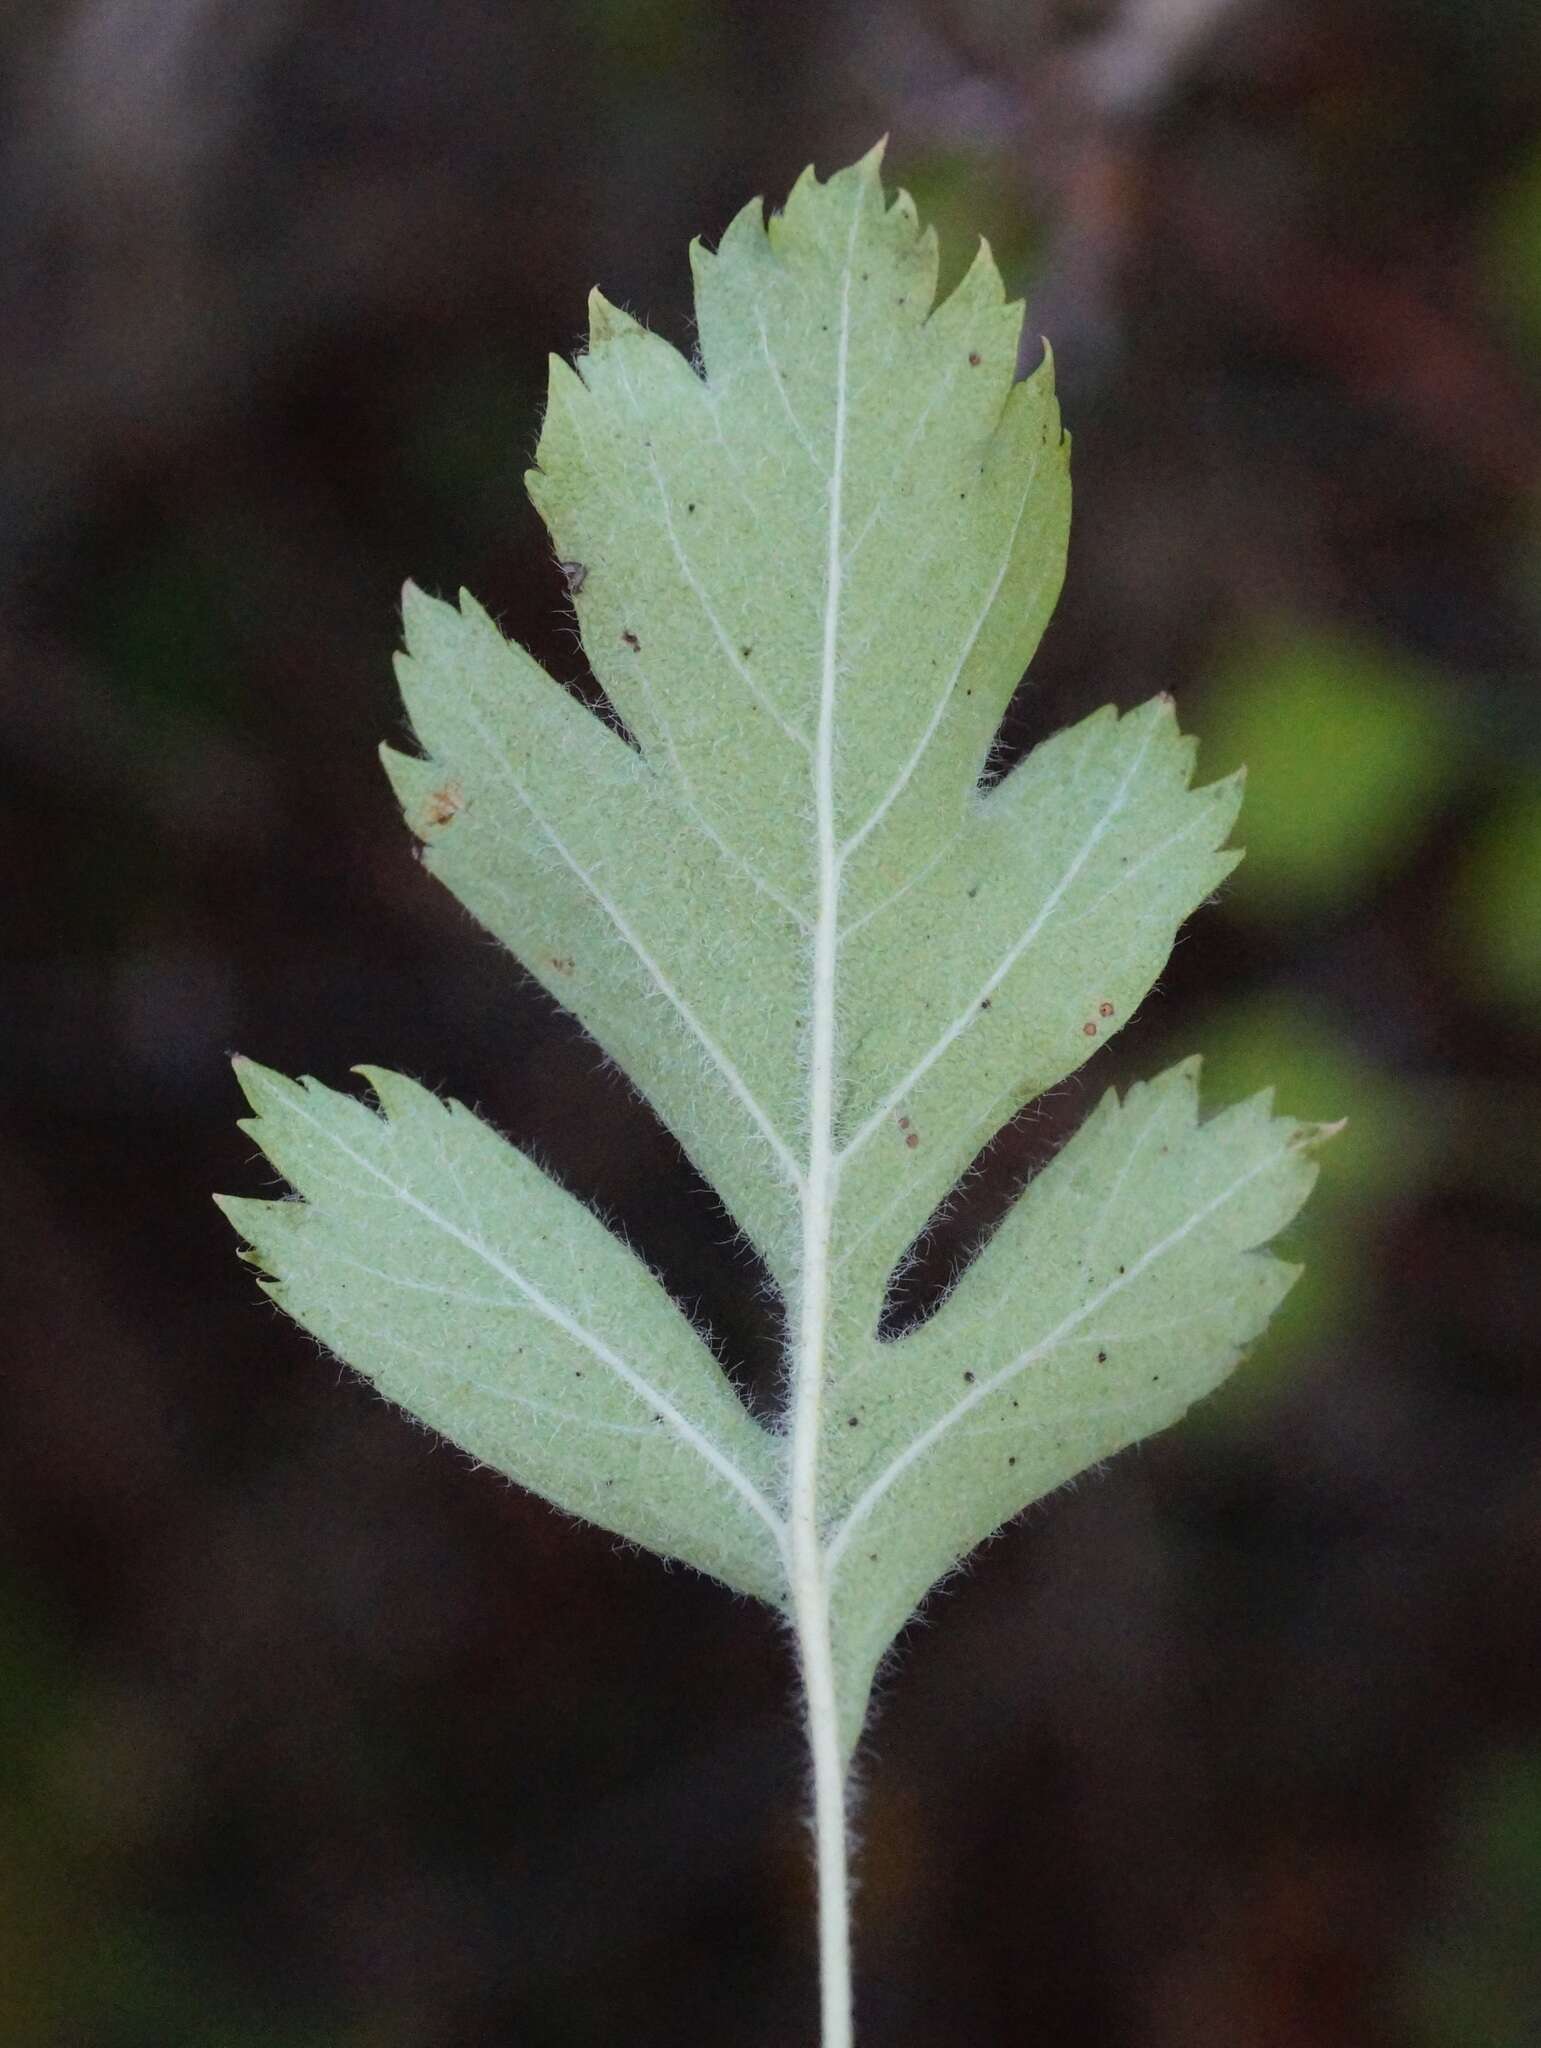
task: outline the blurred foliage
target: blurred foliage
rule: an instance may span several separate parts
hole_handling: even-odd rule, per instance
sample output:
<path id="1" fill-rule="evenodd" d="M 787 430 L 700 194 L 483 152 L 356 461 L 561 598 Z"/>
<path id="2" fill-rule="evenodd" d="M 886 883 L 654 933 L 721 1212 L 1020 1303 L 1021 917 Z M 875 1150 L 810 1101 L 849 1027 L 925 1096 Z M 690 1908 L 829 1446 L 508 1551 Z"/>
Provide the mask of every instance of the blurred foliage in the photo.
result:
<path id="1" fill-rule="evenodd" d="M 133 1850 L 147 1825 L 153 1833 L 161 1758 L 155 1754 L 154 1731 L 124 1713 L 126 1701 L 84 1681 L 80 1661 L 48 1618 L 10 1590 L 0 1590 L 0 2043 L 16 2048 L 63 2039 L 55 2030 L 63 2013 L 75 2038 L 90 2038 L 108 2048 L 163 2048 L 171 2040 L 223 2048 L 319 2048 L 332 2037 L 272 2015 L 241 2009 L 228 1984 L 229 1958 L 192 1940 L 185 1924 L 152 1908 Z"/>
<path id="2" fill-rule="evenodd" d="M 1541 363 L 1541 149 L 1530 154 L 1493 199 L 1479 244 L 1478 256 L 1482 286 L 1499 319 L 1509 326 L 1517 342 Z"/>
<path id="3" fill-rule="evenodd" d="M 1536 777 L 1505 792 L 1480 822 L 1464 852 L 1454 887 L 1454 920 L 1467 955 L 1465 964 L 1478 991 L 1493 1001 L 1541 1011 L 1541 772 Z"/>
<path id="4" fill-rule="evenodd" d="M 212 535 L 191 547 L 185 533 L 153 535 L 120 573 L 92 587 L 82 607 L 81 631 L 102 671 L 139 720 L 163 720 L 197 710 L 228 716 L 234 708 L 240 685 L 241 620 L 232 616 L 237 556 Z"/>
<path id="5" fill-rule="evenodd" d="M 1439 1156 L 1440 1136 L 1437 1103 L 1417 1083 L 1375 1063 L 1344 1025 L 1307 1009 L 1296 993 L 1287 989 L 1259 992 L 1233 1005 L 1213 1007 L 1202 1021 L 1205 1099 L 1215 1106 L 1272 1087 L 1280 1112 L 1321 1118 L 1346 1117 L 1346 1127 L 1323 1158 L 1322 1176 L 1310 1204 L 1278 1246 L 1280 1254 L 1304 1267 L 1294 1289 L 1230 1394 L 1217 1405 L 1222 1415 L 1239 1414 L 1329 1344 L 1352 1341 L 1356 1328 L 1374 1320 L 1373 1292 L 1379 1271 L 1378 1219 L 1389 1206 L 1417 1201 Z"/>
<path id="6" fill-rule="evenodd" d="M 1317 916 L 1351 900 L 1404 861 L 1461 775 L 1463 746 L 1448 684 L 1401 651 L 1343 633 L 1278 622 L 1227 652 L 1207 686 L 1203 730 L 1205 769 L 1219 775 L 1244 764 L 1248 781 L 1240 837 L 1248 855 L 1229 887 L 1238 906 L 1259 917 Z"/>
<path id="7" fill-rule="evenodd" d="M 1425 1941 L 1409 1963 L 1408 1997 L 1418 2048 L 1535 2048 L 1541 2016 L 1541 1751 L 1522 1750 L 1490 1756 L 1462 1778 L 1449 1807 L 1445 1856 L 1450 1888 Z"/>
<path id="8" fill-rule="evenodd" d="M 520 365 L 494 355 L 468 354 L 452 362 L 411 411 L 400 450 L 401 484 L 432 503 L 445 530 L 444 551 L 457 544 L 465 552 L 490 546 L 510 518 L 510 480 L 533 462 L 544 390 L 525 379 Z"/>

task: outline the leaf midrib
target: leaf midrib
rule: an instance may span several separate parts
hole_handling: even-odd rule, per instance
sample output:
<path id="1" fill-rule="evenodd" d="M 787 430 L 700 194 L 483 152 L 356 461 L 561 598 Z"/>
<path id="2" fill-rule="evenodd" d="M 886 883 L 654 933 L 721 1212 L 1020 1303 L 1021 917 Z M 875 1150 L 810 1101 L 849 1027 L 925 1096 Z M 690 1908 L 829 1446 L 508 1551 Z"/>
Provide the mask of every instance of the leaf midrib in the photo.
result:
<path id="1" fill-rule="evenodd" d="M 308 1110 L 298 1090 L 290 1106 L 297 1117 L 362 1171 L 386 1187 L 398 1200 L 471 1253 L 521 1292 L 534 1310 L 584 1348 L 665 1421 L 678 1439 L 728 1482 L 771 1531 L 779 1554 L 785 1556 L 785 1529 L 781 1518 L 741 1467 L 636 1368 L 493 1249 L 372 1162 Z"/>
<path id="2" fill-rule="evenodd" d="M 831 1537 L 825 1555 L 832 1576 L 853 1535 L 896 1482 L 966 1416 L 1031 1366 L 1054 1352 L 1083 1325 L 1253 1181 L 1277 1167 L 1288 1155 L 1291 1148 L 1285 1143 L 1226 1186 L 1088 1300 L 1066 1315 L 1056 1327 L 992 1376 L 978 1380 L 953 1406 L 906 1445 L 862 1492 Z"/>
<path id="3" fill-rule="evenodd" d="M 841 868 L 835 816 L 835 743 L 843 566 L 842 551 L 848 412 L 852 274 L 864 194 L 858 184 L 848 236 L 842 282 L 827 509 L 825 586 L 817 726 L 813 763 L 818 886 L 811 953 L 808 1160 L 802 1188 L 802 1245 L 798 1341 L 793 1365 L 790 1517 L 795 1599 L 825 1636 L 822 1662 L 828 1659 L 828 1631 L 823 1590 L 825 1574 L 818 1507 L 818 1468 L 827 1344 L 832 1230 L 839 1165 L 834 1146 L 836 1014 Z"/>

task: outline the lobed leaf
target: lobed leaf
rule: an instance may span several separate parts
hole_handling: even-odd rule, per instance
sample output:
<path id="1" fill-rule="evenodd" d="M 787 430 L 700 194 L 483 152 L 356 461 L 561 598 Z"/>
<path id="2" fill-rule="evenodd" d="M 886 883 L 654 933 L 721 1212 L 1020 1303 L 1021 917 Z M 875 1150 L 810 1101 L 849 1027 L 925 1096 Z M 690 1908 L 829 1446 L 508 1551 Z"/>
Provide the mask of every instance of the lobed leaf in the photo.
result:
<path id="1" fill-rule="evenodd" d="M 530 487 L 567 576 L 587 657 L 625 732 L 584 709 L 464 595 L 456 608 L 407 589 L 401 688 L 422 755 L 385 750 L 386 766 L 429 867 L 588 1029 L 673 1131 L 767 1265 L 787 1304 L 787 1418 L 775 1435 L 751 1420 L 687 1319 L 601 1223 L 471 1116 L 390 1075 L 371 1074 L 386 1113 L 246 1068 L 259 1140 L 303 1203 L 227 1203 L 286 1309 L 405 1407 L 559 1504 L 796 1612 L 800 1635 L 828 1627 L 842 1743 L 855 1742 L 876 1662 L 927 1588 L 1005 1519 L 1088 1464 L 1172 1420 L 1227 1372 L 1289 1286 L 1292 1270 L 1259 1249 L 1305 1198 L 1320 1127 L 1291 1124 L 1254 1102 L 1200 1124 L 1193 1063 L 1102 1106 L 1029 1188 L 935 1316 L 896 1343 L 876 1334 L 894 1267 L 999 1125 L 1118 1031 L 1162 970 L 1180 923 L 1228 873 L 1239 778 L 1198 789 L 1170 700 L 1095 715 L 1045 743 L 994 786 L 981 781 L 1002 715 L 1047 622 L 1063 573 L 1070 490 L 1050 359 L 1016 382 L 1021 321 L 985 247 L 953 294 L 935 306 L 936 250 L 906 194 L 885 200 L 876 152 L 821 184 L 809 171 L 768 224 L 757 201 L 693 259 L 701 359 L 695 364 L 595 293 L 585 354 L 556 363 Z"/>
<path id="2" fill-rule="evenodd" d="M 1192 792 L 1193 742 L 1179 736 L 1171 699 L 1158 699 L 1119 719 L 1107 708 L 1041 745 L 995 789 L 983 794 L 960 778 L 955 826 L 892 912 L 855 931 L 845 975 L 863 1027 L 849 1034 L 840 1122 L 842 1168 L 834 1247 L 844 1286 L 866 1322 L 901 1254 L 1005 1118 L 1067 1076 L 1128 1019 L 1166 963 L 1178 925 L 1240 858 L 1220 849 L 1240 803 L 1239 777 Z"/>
<path id="3" fill-rule="evenodd" d="M 311 1081 L 295 1083 L 243 1059 L 236 1071 L 257 1115 L 242 1124 L 302 1199 L 284 1202 L 221 1198 L 220 1204 L 271 1278 L 264 1285 L 276 1302 L 395 1401 L 472 1454 L 574 1513 L 649 1547 L 680 1557 L 761 1598 L 777 1602 L 783 1585 L 774 1441 L 744 1410 L 716 1362 L 662 1286 L 594 1215 L 458 1103 L 446 1103 L 399 1075 L 363 1068 L 384 1114 Z"/>
<path id="4" fill-rule="evenodd" d="M 1075 1136 L 1030 1185 L 935 1315 L 895 1343 L 871 1340 L 835 1381 L 826 1466 L 833 1529 L 828 1543 L 847 1740 L 857 1737 L 875 1664 L 926 1590 L 1004 1521 L 1089 1466 L 1173 1422 L 1229 1373 L 1287 1292 L 1298 1270 L 1259 1248 L 1289 1223 L 1317 1174 L 1307 1152 L 1331 1130 L 1271 1115 L 1266 1094 L 1199 1123 L 1197 1058 L 1118 1098 L 1111 1089 Z"/>

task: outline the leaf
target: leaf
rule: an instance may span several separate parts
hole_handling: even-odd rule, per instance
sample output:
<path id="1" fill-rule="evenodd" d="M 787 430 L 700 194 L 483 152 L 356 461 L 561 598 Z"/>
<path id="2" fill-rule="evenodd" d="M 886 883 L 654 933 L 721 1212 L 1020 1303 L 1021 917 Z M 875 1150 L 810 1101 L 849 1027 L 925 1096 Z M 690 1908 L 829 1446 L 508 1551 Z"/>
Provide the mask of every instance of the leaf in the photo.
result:
<path id="1" fill-rule="evenodd" d="M 875 1663 L 928 1587 L 1026 1502 L 1046 1494 L 1092 1464 L 1170 1423 L 1226 1376 L 1285 1295 L 1300 1270 L 1256 1249 L 1292 1218 L 1316 1177 L 1305 1150 L 1323 1135 L 1322 1127 L 1271 1116 L 1266 1094 L 1199 1124 L 1196 1058 L 1119 1098 L 1110 1090 L 1070 1143 L 1035 1180 L 936 1314 L 895 1344 L 871 1340 L 831 1391 L 845 1412 L 830 1439 L 827 1479 L 834 1528 L 827 1545 L 836 1615 L 843 1624 L 842 1692 L 846 1739 L 856 1739 Z"/>
<path id="2" fill-rule="evenodd" d="M 458 1103 L 446 1104 L 403 1077 L 365 1068 L 385 1115 L 311 1081 L 295 1083 L 243 1059 L 237 1073 L 257 1115 L 242 1124 L 303 1199 L 281 1203 L 221 1197 L 220 1205 L 273 1276 L 265 1291 L 324 1343 L 369 1376 L 382 1392 L 479 1458 L 587 1519 L 710 1570 L 739 1588 L 776 1602 L 783 1587 L 774 1442 L 747 1414 L 705 1346 L 659 1283 L 598 1219 Z"/>
<path id="3" fill-rule="evenodd" d="M 700 367 L 595 295 L 586 355 L 554 366 L 531 490 L 564 566 L 590 664 L 625 730 L 617 732 L 556 684 L 465 595 L 457 609 L 407 589 L 401 686 L 422 756 L 384 755 L 427 865 L 586 1027 L 664 1119 L 765 1261 L 787 1303 L 787 1408 L 775 1434 L 749 1419 L 698 1336 L 602 1225 L 461 1109 L 376 1073 L 385 1114 L 246 1070 L 261 1114 L 254 1133 L 305 1204 L 230 1204 L 287 1309 L 401 1403 L 550 1498 L 792 1610 L 808 1683 L 811 1723 L 856 1740 L 875 1663 L 926 1589 L 990 1531 L 1088 1463 L 1170 1421 L 1225 1374 L 1293 1276 L 1260 1247 L 1304 1199 L 1318 1128 L 1273 1118 L 1259 1101 L 1200 1125 L 1192 1064 L 1102 1106 L 1025 1194 L 934 1317 L 896 1343 L 877 1336 L 884 1294 L 914 1239 L 1000 1124 L 1119 1030 L 1165 965 L 1178 925 L 1228 873 L 1239 778 L 1197 790 L 1170 699 L 1086 718 L 989 786 L 981 780 L 1002 715 L 1059 592 L 1068 520 L 1068 469 L 1048 361 L 1016 383 L 1020 322 L 985 247 L 953 295 L 933 308 L 937 249 L 904 194 L 885 202 L 875 153 L 822 184 L 807 173 L 768 228 L 756 203 L 695 259 Z"/>

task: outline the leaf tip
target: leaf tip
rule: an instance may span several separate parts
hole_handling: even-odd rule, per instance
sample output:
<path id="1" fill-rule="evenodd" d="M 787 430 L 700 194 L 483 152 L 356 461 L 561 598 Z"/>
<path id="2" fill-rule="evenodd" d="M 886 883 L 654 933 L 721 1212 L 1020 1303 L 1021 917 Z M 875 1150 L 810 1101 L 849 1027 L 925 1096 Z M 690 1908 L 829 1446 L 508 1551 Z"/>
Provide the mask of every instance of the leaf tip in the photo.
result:
<path id="1" fill-rule="evenodd" d="M 431 1092 L 398 1072 L 368 1063 L 357 1063 L 349 1070 L 363 1079 L 375 1098 L 381 1113 L 387 1122 L 399 1121 L 418 1110 L 426 1103 L 432 1104 L 438 1102 Z"/>
<path id="2" fill-rule="evenodd" d="M 1058 430 L 1058 437 L 1053 445 L 1057 449 L 1068 449 L 1069 437 L 1064 428 L 1056 400 L 1056 360 L 1051 343 L 1045 335 L 1039 333 L 1037 337 L 1041 350 L 1040 358 L 1031 370 L 1020 380 L 1024 388 L 1043 404 L 1048 417 L 1048 424 Z M 1026 321 L 1026 302 L 1020 299 L 1009 302 L 1005 309 L 1017 318 L 1019 338 Z"/>
<path id="3" fill-rule="evenodd" d="M 551 428 L 550 415 L 559 402 L 570 410 L 587 396 L 587 388 L 579 371 L 566 357 L 552 351 L 548 356 L 547 401 L 547 415 L 541 438 L 543 445 Z M 593 309 L 591 294 L 590 309 L 591 317 Z"/>
<path id="4" fill-rule="evenodd" d="M 425 652 L 434 634 L 441 629 L 445 615 L 451 613 L 453 608 L 430 595 L 412 580 L 407 578 L 402 587 L 401 608 L 404 638 L 408 655 L 417 656 Z"/>
<path id="5" fill-rule="evenodd" d="M 259 1116 L 273 1107 L 281 1099 L 285 1089 L 293 1089 L 295 1084 L 277 1072 L 244 1055 L 232 1055 L 232 1069 L 246 1099 Z"/>
<path id="6" fill-rule="evenodd" d="M 590 292 L 588 302 L 589 332 L 589 347 L 591 353 L 600 347 L 617 339 L 642 332 L 641 325 L 628 314 L 608 300 L 599 288 L 595 287 Z"/>
<path id="7" fill-rule="evenodd" d="M 742 207 L 730 222 L 719 242 L 719 254 L 726 254 L 731 250 L 751 254 L 756 259 L 762 258 L 770 249 L 770 223 L 763 195 L 757 195 Z"/>
<path id="8" fill-rule="evenodd" d="M 948 306 L 961 313 L 965 319 L 976 317 L 981 306 L 999 308 L 1005 305 L 1005 287 L 987 237 L 980 235 L 973 256 L 963 276 L 954 288 L 947 302 Z"/>
<path id="9" fill-rule="evenodd" d="M 1188 1129 L 1196 1128 L 1200 1120 L 1203 1064 L 1203 1055 L 1193 1053 L 1156 1078 L 1150 1084 L 1154 1091 L 1169 1085 L 1177 1099 L 1177 1113 L 1179 1124 Z"/>
<path id="10" fill-rule="evenodd" d="M 1346 1116 L 1327 1122 L 1300 1123 L 1291 1134 L 1287 1142 L 1293 1150 L 1308 1150 L 1332 1140 L 1346 1128 L 1349 1120 Z"/>

